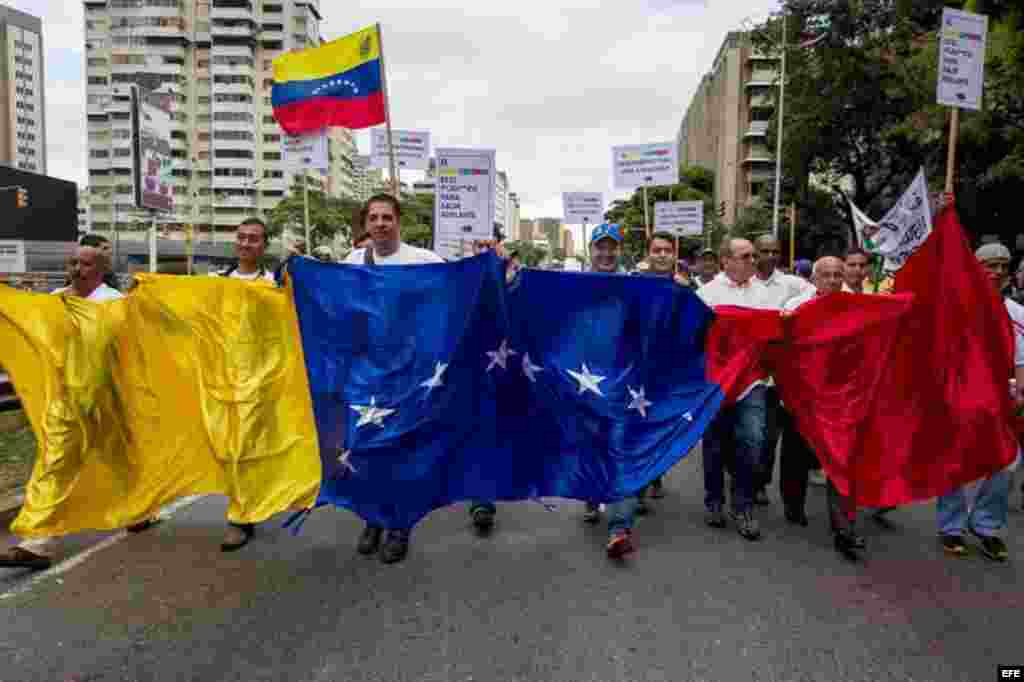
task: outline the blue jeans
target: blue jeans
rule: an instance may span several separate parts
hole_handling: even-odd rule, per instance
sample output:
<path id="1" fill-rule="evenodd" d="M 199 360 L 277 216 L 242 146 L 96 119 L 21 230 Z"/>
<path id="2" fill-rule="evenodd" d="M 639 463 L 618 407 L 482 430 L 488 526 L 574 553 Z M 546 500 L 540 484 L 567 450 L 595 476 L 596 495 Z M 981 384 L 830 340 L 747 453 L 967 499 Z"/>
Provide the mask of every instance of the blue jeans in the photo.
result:
<path id="1" fill-rule="evenodd" d="M 630 496 L 619 501 L 607 504 L 608 522 L 608 528 L 610 535 L 618 531 L 631 530 L 633 526 L 638 500 L 636 496 Z"/>
<path id="2" fill-rule="evenodd" d="M 734 511 L 741 513 L 749 511 L 752 506 L 756 475 L 760 470 L 760 459 L 766 434 L 766 386 L 760 385 L 755 387 L 738 403 L 721 410 L 711 423 L 704 435 L 702 452 L 705 489 L 705 506 L 707 510 L 720 511 L 724 503 L 724 474 L 727 467 L 732 473 L 733 492 L 732 505 Z"/>
<path id="3" fill-rule="evenodd" d="M 987 537 L 996 535 L 1007 523 L 1011 473 L 1003 470 L 980 482 L 978 487 L 973 509 L 969 511 L 967 507 L 967 496 L 964 486 L 938 498 L 937 503 L 937 520 L 940 533 L 947 535 L 962 536 L 969 527 L 978 535 Z"/>

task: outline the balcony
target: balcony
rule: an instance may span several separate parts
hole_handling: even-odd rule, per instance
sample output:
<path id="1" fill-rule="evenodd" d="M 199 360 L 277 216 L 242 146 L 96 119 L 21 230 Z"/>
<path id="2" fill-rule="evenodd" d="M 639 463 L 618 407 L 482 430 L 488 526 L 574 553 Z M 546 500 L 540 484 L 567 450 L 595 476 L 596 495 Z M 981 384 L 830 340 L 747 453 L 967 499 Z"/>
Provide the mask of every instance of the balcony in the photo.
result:
<path id="1" fill-rule="evenodd" d="M 770 151 L 766 145 L 760 144 L 751 144 L 747 146 L 746 155 L 742 163 L 746 164 L 773 163 L 774 160 Z"/>
<path id="2" fill-rule="evenodd" d="M 255 49 L 248 45 L 241 45 L 237 44 L 229 45 L 222 45 L 218 44 L 212 46 L 208 52 L 207 57 L 231 56 L 255 58 Z"/>
<path id="3" fill-rule="evenodd" d="M 770 93 L 752 93 L 749 98 L 749 108 L 774 108 L 776 105 L 776 98 L 774 94 Z"/>
<path id="4" fill-rule="evenodd" d="M 268 29 L 264 28 L 259 33 L 259 39 L 262 41 L 283 41 L 285 36 L 283 28 L 276 28 Z"/>
<path id="5" fill-rule="evenodd" d="M 215 37 L 233 37 L 250 38 L 255 36 L 257 30 L 253 24 L 247 23 L 228 25 L 213 23 L 211 27 L 211 35 Z"/>
<path id="6" fill-rule="evenodd" d="M 88 166 L 90 170 L 109 170 L 111 166 L 109 158 L 98 158 L 90 157 L 89 160 Z"/>
<path id="7" fill-rule="evenodd" d="M 769 87 L 778 85 L 778 72 L 771 70 L 764 70 L 756 69 L 751 72 L 749 80 L 745 83 L 745 87 L 749 88 L 754 87 Z"/>
<path id="8" fill-rule="evenodd" d="M 769 121 L 751 121 L 747 130 L 744 135 L 745 138 L 756 137 L 766 137 L 770 123 Z"/>
<path id="9" fill-rule="evenodd" d="M 210 9 L 209 18 L 213 20 L 240 20 L 249 21 L 253 20 L 255 16 L 254 8 L 222 7 L 215 6 Z"/>
<path id="10" fill-rule="evenodd" d="M 213 183 L 216 190 L 219 191 L 225 189 L 255 189 L 254 183 L 254 179 L 250 177 L 238 176 L 215 176 Z M 260 183 L 259 187 L 262 187 L 264 183 Z"/>
<path id="11" fill-rule="evenodd" d="M 255 96 L 255 91 L 254 85 L 247 83 L 218 83 L 215 81 L 212 87 L 214 95 L 222 94 L 229 95 L 236 95 Z M 232 104 L 230 103 L 218 103 L 217 109 L 222 110 L 221 104 Z M 251 104 L 245 104 L 246 108 L 251 107 Z"/>

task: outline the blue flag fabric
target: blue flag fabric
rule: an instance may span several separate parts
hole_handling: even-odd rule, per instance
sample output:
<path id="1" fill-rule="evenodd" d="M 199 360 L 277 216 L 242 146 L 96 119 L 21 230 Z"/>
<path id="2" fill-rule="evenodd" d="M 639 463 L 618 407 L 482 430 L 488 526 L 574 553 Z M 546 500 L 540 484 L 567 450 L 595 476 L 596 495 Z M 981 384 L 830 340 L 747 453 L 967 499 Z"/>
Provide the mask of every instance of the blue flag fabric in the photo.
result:
<path id="1" fill-rule="evenodd" d="M 371 267 L 327 264 L 293 257 L 289 269 L 319 436 L 324 478 L 318 503 L 348 508 L 372 524 L 390 528 L 410 528 L 432 510 L 463 500 L 522 500 L 545 496 L 608 502 L 632 494 L 672 466 L 694 446 L 722 402 L 722 389 L 706 380 L 704 364 L 704 337 L 713 314 L 695 295 L 665 280 L 525 270 L 506 288 L 503 263 L 491 253 L 449 264 Z"/>

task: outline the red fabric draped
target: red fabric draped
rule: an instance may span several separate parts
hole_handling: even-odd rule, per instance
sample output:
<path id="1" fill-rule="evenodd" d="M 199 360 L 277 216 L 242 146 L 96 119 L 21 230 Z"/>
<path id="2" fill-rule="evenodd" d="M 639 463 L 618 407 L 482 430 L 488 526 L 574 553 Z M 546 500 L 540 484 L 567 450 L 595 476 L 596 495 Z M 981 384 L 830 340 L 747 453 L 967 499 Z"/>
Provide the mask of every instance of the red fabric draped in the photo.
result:
<path id="1" fill-rule="evenodd" d="M 715 309 L 716 317 L 710 328 L 706 342 L 706 356 L 707 370 L 710 380 L 721 386 L 725 396 L 724 406 L 735 403 L 737 398 L 753 383 L 767 378 L 771 373 L 766 363 L 766 352 L 770 344 L 782 341 L 783 331 L 779 313 L 771 310 L 756 310 L 732 306 L 719 306 Z"/>

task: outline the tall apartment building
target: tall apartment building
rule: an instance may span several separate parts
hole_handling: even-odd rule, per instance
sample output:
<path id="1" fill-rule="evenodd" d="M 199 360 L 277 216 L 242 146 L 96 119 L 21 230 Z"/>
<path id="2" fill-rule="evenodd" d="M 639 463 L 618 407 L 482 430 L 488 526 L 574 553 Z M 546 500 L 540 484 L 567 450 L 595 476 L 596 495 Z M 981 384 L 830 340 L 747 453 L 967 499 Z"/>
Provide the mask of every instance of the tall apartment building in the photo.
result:
<path id="1" fill-rule="evenodd" d="M 503 233 L 507 233 L 508 217 L 508 193 L 509 185 L 506 171 L 497 171 L 495 178 L 495 200 L 494 221 L 496 225 Z"/>
<path id="2" fill-rule="evenodd" d="M 43 39 L 41 19 L 6 6 L 0 5 L 0 164 L 42 174 L 46 174 L 46 144 L 44 83 L 45 79 Z"/>
<path id="3" fill-rule="evenodd" d="M 84 0 L 85 23 L 90 204 L 93 230 L 108 231 L 116 221 L 120 229 L 132 230 L 140 218 L 132 205 L 129 90 L 130 84 L 174 93 L 172 137 L 175 212 L 163 220 L 174 226 L 195 222 L 201 234 L 227 241 L 238 222 L 248 215 L 264 215 L 289 192 L 297 173 L 282 158 L 282 131 L 272 117 L 271 94 L 273 75 L 272 60 L 283 53 L 320 45 L 318 0 Z M 330 131 L 331 167 L 326 176 L 314 172 L 309 175 L 310 185 L 339 193 L 354 192 L 355 174 L 351 164 L 354 145 L 349 131 Z"/>
<path id="4" fill-rule="evenodd" d="M 520 229 L 521 225 L 520 214 L 520 201 L 517 193 L 513 192 L 508 192 L 508 202 L 506 226 L 506 238 L 509 240 L 516 240 L 520 239 Z"/>
<path id="5" fill-rule="evenodd" d="M 680 162 L 706 168 L 715 173 L 715 205 L 724 204 L 723 222 L 731 226 L 742 210 L 760 195 L 770 200 L 774 189 L 775 159 L 767 144 L 767 129 L 776 103 L 779 58 L 756 51 L 745 32 L 731 32 L 726 36 L 709 73 L 703 77 L 681 123 L 678 136 Z"/>
<path id="6" fill-rule="evenodd" d="M 364 202 L 379 191 L 384 184 L 383 169 L 369 167 L 369 157 L 362 155 L 355 155 L 353 159 L 355 197 L 359 202 Z"/>

